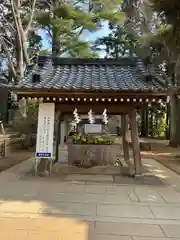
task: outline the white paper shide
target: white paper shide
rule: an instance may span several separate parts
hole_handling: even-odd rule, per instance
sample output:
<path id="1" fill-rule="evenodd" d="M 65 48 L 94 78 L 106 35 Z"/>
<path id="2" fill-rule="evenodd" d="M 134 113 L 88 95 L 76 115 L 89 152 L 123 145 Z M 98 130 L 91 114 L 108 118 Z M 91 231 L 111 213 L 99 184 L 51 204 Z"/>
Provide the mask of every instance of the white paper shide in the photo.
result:
<path id="1" fill-rule="evenodd" d="M 53 156 L 53 146 L 54 126 L 55 108 L 55 104 L 53 103 L 40 103 L 39 105 L 38 124 L 37 134 L 36 153 L 36 158 L 52 158 Z"/>

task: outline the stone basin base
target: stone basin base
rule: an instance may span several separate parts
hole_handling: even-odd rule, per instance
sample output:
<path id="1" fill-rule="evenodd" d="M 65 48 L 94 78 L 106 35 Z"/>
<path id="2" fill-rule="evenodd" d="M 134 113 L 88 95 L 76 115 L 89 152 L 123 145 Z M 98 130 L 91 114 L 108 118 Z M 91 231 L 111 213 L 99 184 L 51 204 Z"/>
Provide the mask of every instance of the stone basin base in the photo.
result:
<path id="1" fill-rule="evenodd" d="M 121 145 L 117 144 L 108 145 L 84 144 L 68 144 L 68 164 L 71 165 L 77 165 L 78 163 L 85 166 L 98 165 L 115 165 L 118 160 L 118 155 L 122 152 Z"/>

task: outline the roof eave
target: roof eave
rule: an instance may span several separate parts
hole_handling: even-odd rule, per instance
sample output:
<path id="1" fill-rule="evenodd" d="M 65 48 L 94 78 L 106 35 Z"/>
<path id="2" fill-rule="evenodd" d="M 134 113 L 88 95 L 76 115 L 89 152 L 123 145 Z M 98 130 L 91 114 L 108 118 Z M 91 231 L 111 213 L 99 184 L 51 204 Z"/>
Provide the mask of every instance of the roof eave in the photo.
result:
<path id="1" fill-rule="evenodd" d="M 46 94 L 51 95 L 66 95 L 73 94 L 78 96 L 79 95 L 105 95 L 111 95 L 109 94 L 116 95 L 130 95 L 134 93 L 135 94 L 141 95 L 145 94 L 157 96 L 164 96 L 170 94 L 171 91 L 173 90 L 174 93 L 175 89 L 167 88 L 164 89 L 160 88 L 156 88 L 136 89 L 110 90 L 90 89 L 65 89 L 45 88 L 35 88 L 13 87 L 9 87 L 8 89 L 13 92 L 19 95 L 25 95 L 29 96 L 36 95 L 42 95 Z"/>

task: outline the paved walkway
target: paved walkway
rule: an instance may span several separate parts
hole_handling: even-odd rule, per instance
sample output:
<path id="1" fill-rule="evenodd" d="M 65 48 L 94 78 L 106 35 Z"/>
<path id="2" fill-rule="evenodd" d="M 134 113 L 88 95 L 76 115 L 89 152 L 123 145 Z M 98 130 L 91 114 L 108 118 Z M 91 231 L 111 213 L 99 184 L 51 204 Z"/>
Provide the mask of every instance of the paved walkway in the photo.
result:
<path id="1" fill-rule="evenodd" d="M 3 240 L 31 240 L 115 240 L 180 240 L 180 177 L 153 160 L 146 160 L 144 164 L 163 180 L 164 184 L 153 186 L 106 184 L 102 182 L 97 184 L 80 182 L 62 182 L 58 179 L 38 178 L 32 177 L 24 178 L 20 177 L 22 173 L 31 167 L 32 162 L 28 161 L 0 174 L 0 239 Z"/>

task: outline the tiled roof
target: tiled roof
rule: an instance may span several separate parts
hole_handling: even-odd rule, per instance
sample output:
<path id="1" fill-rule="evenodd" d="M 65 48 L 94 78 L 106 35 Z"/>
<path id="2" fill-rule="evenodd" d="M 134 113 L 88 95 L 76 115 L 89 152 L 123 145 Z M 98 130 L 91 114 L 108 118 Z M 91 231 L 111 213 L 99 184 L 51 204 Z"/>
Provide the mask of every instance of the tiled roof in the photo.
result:
<path id="1" fill-rule="evenodd" d="M 157 78 L 156 72 L 151 78 L 147 77 L 147 72 L 145 66 L 141 60 L 136 58 L 132 59 L 127 59 L 127 58 L 118 60 L 106 59 L 84 59 L 62 58 L 53 58 L 49 56 L 40 56 L 37 64 L 22 81 L 18 84 L 17 88 L 46 89 L 50 89 L 70 91 L 76 90 L 93 91 L 115 91 L 138 90 L 159 89 L 163 90 L 165 86 L 163 77 L 159 74 Z"/>

